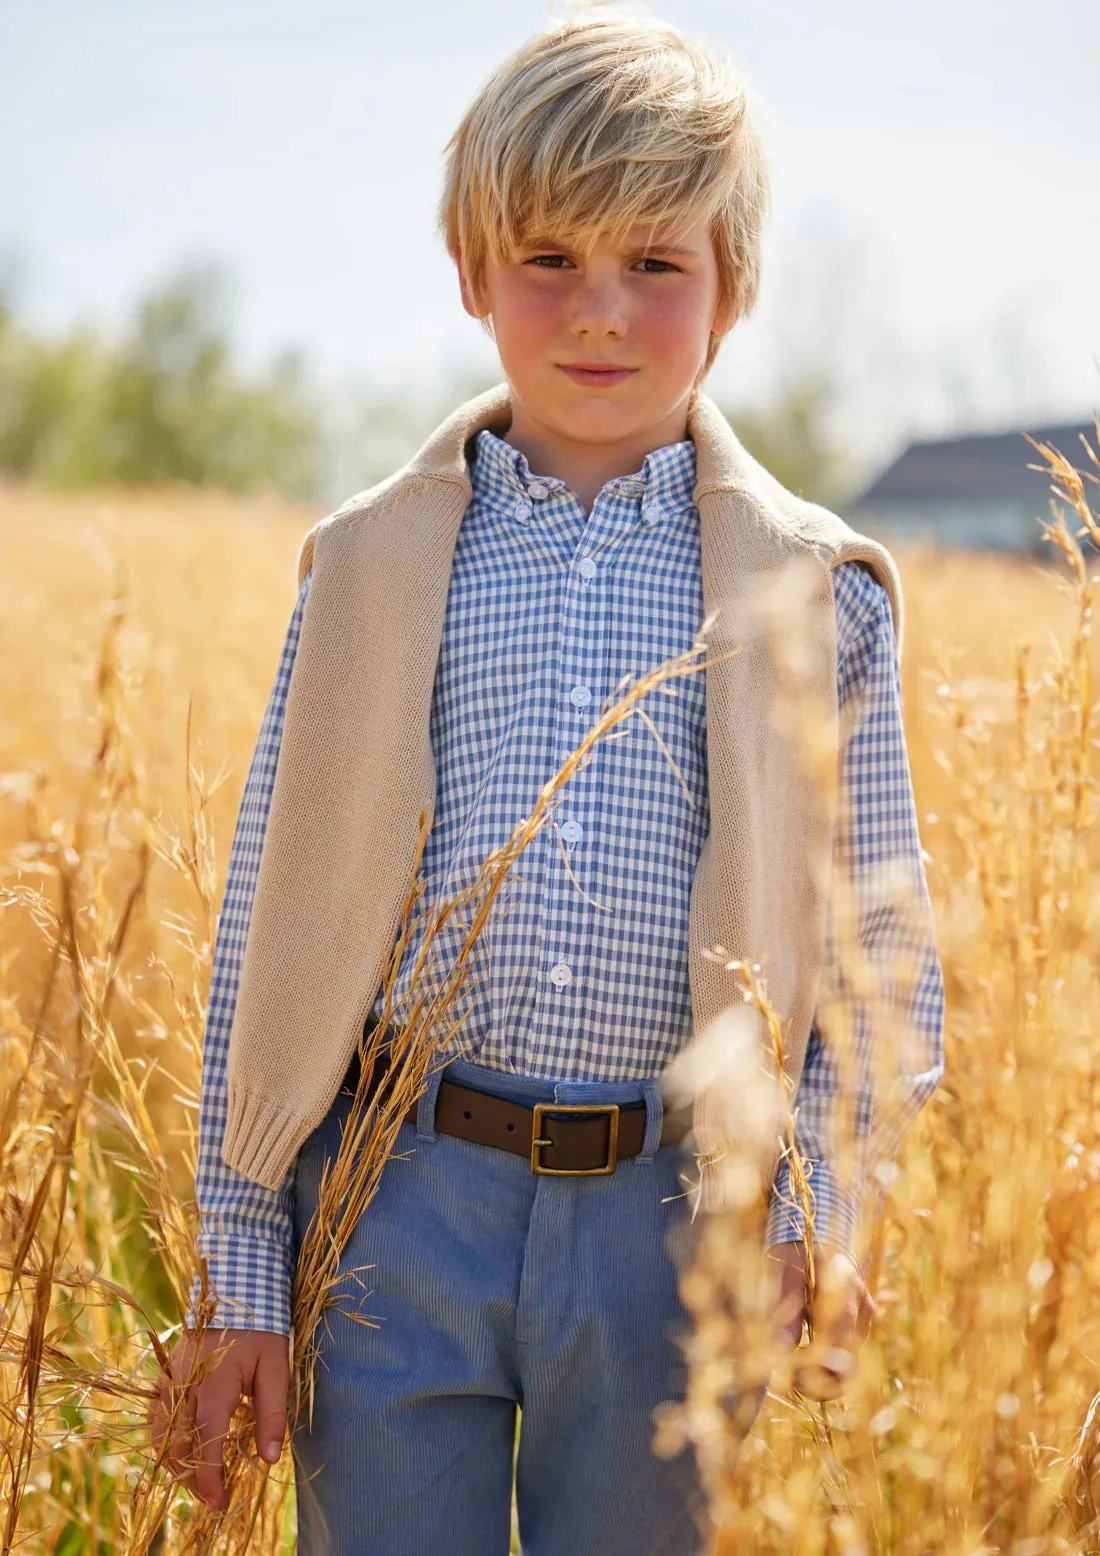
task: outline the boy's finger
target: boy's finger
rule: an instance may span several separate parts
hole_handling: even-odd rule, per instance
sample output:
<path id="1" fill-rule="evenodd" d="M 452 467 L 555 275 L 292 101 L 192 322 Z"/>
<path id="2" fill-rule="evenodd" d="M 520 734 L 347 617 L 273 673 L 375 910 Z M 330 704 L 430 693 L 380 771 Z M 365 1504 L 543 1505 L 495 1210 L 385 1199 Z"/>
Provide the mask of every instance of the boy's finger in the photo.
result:
<path id="1" fill-rule="evenodd" d="M 773 1324 L 781 1346 L 797 1346 L 801 1338 L 805 1311 L 805 1294 L 801 1279 L 788 1270 L 783 1272 L 772 1316 Z"/>
<path id="2" fill-rule="evenodd" d="M 164 1397 L 166 1415 L 167 1448 L 164 1457 L 166 1465 L 177 1475 L 181 1474 L 193 1455 L 193 1442 L 195 1397 L 193 1388 L 182 1388 L 165 1384 Z"/>
<path id="3" fill-rule="evenodd" d="M 261 1457 L 271 1463 L 276 1463 L 281 1455 L 286 1428 L 289 1379 L 289 1362 L 285 1353 L 281 1356 L 264 1356 L 257 1364 L 252 1390 L 255 1419 L 255 1437 L 257 1449 Z"/>
<path id="4" fill-rule="evenodd" d="M 154 1394 L 150 1402 L 146 1421 L 151 1451 L 159 1457 L 163 1440 L 167 1431 L 168 1415 L 166 1400 L 167 1382 L 162 1376 L 157 1381 Z"/>
<path id="5" fill-rule="evenodd" d="M 822 1345 L 843 1348 L 851 1346 L 858 1339 L 862 1300 L 865 1289 L 861 1276 L 845 1261 L 838 1261 L 825 1267 L 822 1281 L 815 1296 L 811 1314 L 811 1333 Z"/>
<path id="6" fill-rule="evenodd" d="M 199 1496 L 213 1508 L 223 1509 L 227 1501 L 224 1484 L 223 1451 L 225 1436 L 240 1393 L 239 1384 L 231 1378 L 219 1377 L 214 1387 L 208 1382 L 200 1390 L 195 1417 L 195 1488 Z"/>
<path id="7" fill-rule="evenodd" d="M 808 1352 L 805 1362 L 796 1369 L 794 1383 L 799 1392 L 815 1400 L 825 1402 L 839 1397 L 846 1391 L 855 1367 L 855 1359 L 851 1352 L 839 1347 L 822 1347 Z"/>

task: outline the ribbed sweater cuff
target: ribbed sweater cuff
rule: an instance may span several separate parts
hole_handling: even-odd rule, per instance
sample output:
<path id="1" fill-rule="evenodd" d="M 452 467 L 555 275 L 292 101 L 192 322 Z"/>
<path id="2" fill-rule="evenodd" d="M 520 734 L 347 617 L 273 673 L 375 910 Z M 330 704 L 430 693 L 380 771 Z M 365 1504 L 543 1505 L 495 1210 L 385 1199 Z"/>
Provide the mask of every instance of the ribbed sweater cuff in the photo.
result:
<path id="1" fill-rule="evenodd" d="M 227 1093 L 228 1107 L 227 1119 L 220 1152 L 225 1162 L 251 1180 L 273 1190 L 280 1188 L 303 1137 L 301 1115 L 290 1115 L 276 1107 L 267 1099 L 248 1092 L 230 1080 Z"/>

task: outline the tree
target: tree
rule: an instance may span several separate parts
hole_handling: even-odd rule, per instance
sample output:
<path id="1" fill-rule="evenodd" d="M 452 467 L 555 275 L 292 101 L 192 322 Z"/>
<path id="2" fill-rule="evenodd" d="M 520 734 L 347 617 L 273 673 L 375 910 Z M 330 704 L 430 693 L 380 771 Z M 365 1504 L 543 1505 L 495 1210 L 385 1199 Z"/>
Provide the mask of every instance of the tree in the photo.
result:
<path id="1" fill-rule="evenodd" d="M 827 373 L 810 370 L 804 378 L 788 380 L 777 400 L 764 409 L 726 411 L 727 418 L 750 453 L 776 478 L 799 495 L 828 507 L 836 507 L 852 489 L 853 462 L 832 437 L 827 424 L 835 390 Z"/>
<path id="2" fill-rule="evenodd" d="M 298 353 L 284 352 L 263 375 L 248 380 L 235 367 L 228 326 L 229 285 L 223 269 L 208 262 L 187 265 L 140 301 L 124 340 L 111 346 L 83 327 L 61 342 L 42 342 L 15 324 L 9 303 L 0 312 L 0 470 L 50 486 L 71 488 L 107 484 L 140 485 L 177 481 L 222 487 L 235 493 L 266 486 L 297 497 L 315 494 L 325 442 L 320 411 L 306 388 L 304 363 Z"/>

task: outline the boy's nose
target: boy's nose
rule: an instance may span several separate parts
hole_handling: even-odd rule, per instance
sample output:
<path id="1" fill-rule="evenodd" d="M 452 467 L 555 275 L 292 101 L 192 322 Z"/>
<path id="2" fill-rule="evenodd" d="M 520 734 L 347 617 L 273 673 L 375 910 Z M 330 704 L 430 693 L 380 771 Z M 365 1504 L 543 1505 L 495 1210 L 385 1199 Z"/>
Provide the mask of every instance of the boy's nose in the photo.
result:
<path id="1" fill-rule="evenodd" d="M 620 292 L 606 288 L 590 288 L 575 297 L 572 310 L 572 326 L 575 332 L 586 330 L 609 331 L 622 334 L 627 326 L 627 311 L 624 300 Z"/>

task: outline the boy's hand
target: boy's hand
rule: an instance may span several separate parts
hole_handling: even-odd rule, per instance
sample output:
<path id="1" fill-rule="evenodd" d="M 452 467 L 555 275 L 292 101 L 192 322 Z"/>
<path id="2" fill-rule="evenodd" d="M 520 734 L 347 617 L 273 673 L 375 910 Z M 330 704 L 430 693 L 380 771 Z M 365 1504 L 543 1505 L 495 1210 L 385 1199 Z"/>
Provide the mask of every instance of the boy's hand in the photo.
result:
<path id="1" fill-rule="evenodd" d="M 804 1317 L 809 1321 L 810 1344 L 805 1351 L 806 1360 L 795 1367 L 792 1380 L 798 1391 L 821 1402 L 841 1395 L 855 1365 L 855 1351 L 869 1331 L 876 1306 L 852 1257 L 825 1244 L 816 1251 L 816 1288 L 812 1307 L 807 1305 L 807 1265 L 805 1245 L 799 1240 L 775 1245 L 767 1251 L 777 1265 L 780 1289 L 775 1313 L 782 1321 L 779 1333 L 782 1342 L 794 1349 L 800 1342 Z"/>
<path id="2" fill-rule="evenodd" d="M 166 1438 L 174 1402 L 181 1400 L 164 1461 L 181 1482 L 212 1508 L 223 1510 L 228 1502 L 223 1473 L 223 1444 L 232 1415 L 242 1396 L 253 1399 L 256 1445 L 261 1457 L 273 1464 L 280 1457 L 286 1428 L 289 1379 L 289 1342 L 283 1334 L 251 1330 L 211 1329 L 198 1336 L 184 1334 L 171 1354 L 172 1377 L 161 1376 L 157 1396 L 150 1409 L 149 1422 L 154 1449 L 159 1451 Z M 203 1378 L 186 1386 L 199 1364 L 215 1353 L 221 1353 Z"/>

